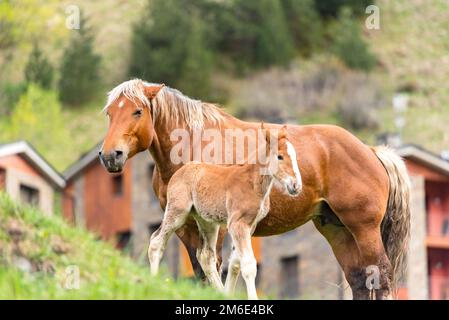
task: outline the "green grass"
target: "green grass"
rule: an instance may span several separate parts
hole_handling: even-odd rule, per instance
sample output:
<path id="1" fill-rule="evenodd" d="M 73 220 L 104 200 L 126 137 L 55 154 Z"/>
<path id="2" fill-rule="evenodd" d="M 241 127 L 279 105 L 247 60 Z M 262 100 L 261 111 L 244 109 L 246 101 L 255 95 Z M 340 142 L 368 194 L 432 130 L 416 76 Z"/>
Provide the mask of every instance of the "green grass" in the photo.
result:
<path id="1" fill-rule="evenodd" d="M 159 277 L 150 277 L 149 268 L 139 265 L 113 248 L 110 244 L 102 241 L 96 240 L 94 235 L 80 228 L 71 227 L 58 216 L 47 217 L 37 210 L 19 206 L 4 194 L 0 193 L 0 299 L 217 299 L 222 298 L 221 294 L 208 287 L 203 286 L 186 279 L 177 281 L 164 274 Z M 80 274 L 80 288 L 71 290 L 65 288 L 66 279 L 66 269 L 70 266 L 78 266 Z M 26 259 L 32 266 L 32 271 L 25 271 L 17 266 L 17 258 Z M 14 238 L 10 235 L 18 227 L 21 234 L 20 238 Z"/>

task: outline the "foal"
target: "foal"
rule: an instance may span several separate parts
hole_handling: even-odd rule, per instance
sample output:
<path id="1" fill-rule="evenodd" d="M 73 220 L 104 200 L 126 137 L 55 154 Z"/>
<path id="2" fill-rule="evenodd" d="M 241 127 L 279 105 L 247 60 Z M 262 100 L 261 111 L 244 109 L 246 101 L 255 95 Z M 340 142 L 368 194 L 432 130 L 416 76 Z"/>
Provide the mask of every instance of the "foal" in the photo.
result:
<path id="1" fill-rule="evenodd" d="M 257 271 L 256 262 L 251 245 L 251 236 L 258 222 L 265 217 L 269 210 L 270 203 L 269 196 L 273 184 L 276 179 L 290 196 L 297 196 L 301 190 L 302 184 L 296 158 L 296 153 L 293 146 L 287 138 L 285 125 L 279 132 L 276 149 L 270 150 L 270 138 L 274 137 L 266 130 L 265 135 L 265 140 L 268 162 L 265 166 L 256 161 L 256 164 L 251 164 L 224 166 L 195 162 L 190 162 L 178 170 L 172 177 L 168 185 L 167 194 L 168 201 L 163 221 L 160 228 L 152 235 L 148 251 L 152 275 L 157 274 L 161 258 L 167 242 L 172 233 L 183 226 L 188 216 L 192 215 L 196 221 L 201 235 L 202 245 L 197 252 L 197 258 L 207 278 L 215 288 L 231 293 L 234 289 L 240 269 L 245 282 L 249 299 L 257 299 L 255 280 Z M 216 245 L 219 228 L 221 224 L 226 224 L 233 243 L 233 250 L 231 254 L 227 279 L 224 288 L 216 266 Z"/>

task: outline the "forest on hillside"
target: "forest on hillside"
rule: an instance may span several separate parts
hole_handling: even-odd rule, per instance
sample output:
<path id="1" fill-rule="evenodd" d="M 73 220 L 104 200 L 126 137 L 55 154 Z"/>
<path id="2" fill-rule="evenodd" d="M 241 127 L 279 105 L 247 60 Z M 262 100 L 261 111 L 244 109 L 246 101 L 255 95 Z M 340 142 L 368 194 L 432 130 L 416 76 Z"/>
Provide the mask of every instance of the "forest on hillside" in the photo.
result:
<path id="1" fill-rule="evenodd" d="M 449 20 L 442 9 L 449 9 L 449 4 L 442 0 L 433 0 L 425 4 L 418 1 L 354 0 L 169 0 L 106 1 L 10 0 L 0 2 L 0 143 L 26 138 L 57 168 L 63 170 L 103 137 L 107 123 L 100 113 L 105 100 L 105 92 L 124 80 L 136 77 L 169 85 L 194 98 L 220 103 L 230 112 L 242 118 L 276 122 L 315 123 L 335 123 L 348 128 L 368 143 L 374 143 L 378 133 L 397 130 L 391 104 L 393 96 L 399 92 L 410 96 L 410 107 L 404 116 L 407 124 L 402 133 L 405 141 L 423 144 L 437 152 L 449 147 L 449 136 L 441 130 L 448 115 L 449 101 L 448 84 L 444 82 L 444 70 L 448 71 Z M 372 12 L 366 8 L 375 4 L 380 12 L 380 30 L 366 28 L 366 20 Z M 67 20 L 78 8 L 80 15 L 80 29 L 67 28 Z M 426 19 L 416 21 L 414 14 L 418 8 L 423 17 L 434 17 L 428 24 Z M 419 43 L 421 34 L 432 34 L 424 48 Z M 424 134 L 421 129 L 431 127 Z"/>

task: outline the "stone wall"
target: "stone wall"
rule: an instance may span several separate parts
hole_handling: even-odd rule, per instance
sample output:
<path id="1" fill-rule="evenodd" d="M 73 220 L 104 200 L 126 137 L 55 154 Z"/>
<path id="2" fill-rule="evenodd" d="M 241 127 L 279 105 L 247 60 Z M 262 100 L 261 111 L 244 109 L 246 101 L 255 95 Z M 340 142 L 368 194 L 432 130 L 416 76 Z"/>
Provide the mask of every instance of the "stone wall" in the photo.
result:
<path id="1" fill-rule="evenodd" d="M 78 176 L 74 182 L 73 183 L 73 200 L 74 198 L 73 210 L 74 220 L 77 225 L 80 225 L 85 226 L 84 200 L 84 180 L 83 176 Z"/>
<path id="2" fill-rule="evenodd" d="M 24 171 L 13 168 L 6 169 L 6 178 L 5 191 L 15 200 L 20 201 L 20 186 L 25 185 L 36 189 L 39 193 L 39 202 L 38 207 L 47 215 L 53 215 L 54 196 L 54 192 L 53 187 L 46 182 L 46 180 L 39 176 L 35 175 L 31 175 Z"/>
<path id="3" fill-rule="evenodd" d="M 426 235 L 426 219 L 425 196 L 425 189 L 424 178 L 421 176 L 412 176 L 411 179 L 412 183 L 411 202 L 411 234 L 409 246 L 407 279 L 406 283 L 408 290 L 408 298 L 413 300 L 424 299 L 428 299 L 428 277 L 427 254 L 427 249 L 425 245 Z"/>

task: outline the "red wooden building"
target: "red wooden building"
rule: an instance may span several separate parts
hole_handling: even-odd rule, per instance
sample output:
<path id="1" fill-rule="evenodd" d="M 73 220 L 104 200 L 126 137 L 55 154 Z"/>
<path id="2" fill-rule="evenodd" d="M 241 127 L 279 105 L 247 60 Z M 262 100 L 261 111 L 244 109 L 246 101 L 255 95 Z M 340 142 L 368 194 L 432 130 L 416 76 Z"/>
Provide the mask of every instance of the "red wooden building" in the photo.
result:
<path id="1" fill-rule="evenodd" d="M 0 191 L 6 192 L 12 198 L 23 203 L 35 206 L 41 209 L 46 215 L 52 215 L 54 210 L 55 195 L 60 193 L 65 185 L 65 180 L 31 145 L 24 141 L 18 141 L 6 144 L 0 144 Z"/>
<path id="2" fill-rule="evenodd" d="M 427 258 L 427 273 L 428 299 L 449 299 L 449 162 L 441 157 L 415 145 L 408 145 L 399 149 L 400 154 L 405 158 L 408 170 L 412 178 L 421 178 L 423 182 L 424 196 L 422 200 L 425 211 L 424 228 L 425 232 L 424 245 Z M 418 215 L 419 208 L 412 208 L 412 219 L 416 219 L 413 214 Z M 410 256 L 415 253 L 411 249 Z M 409 266 L 409 268 L 414 268 L 414 266 Z"/>

